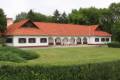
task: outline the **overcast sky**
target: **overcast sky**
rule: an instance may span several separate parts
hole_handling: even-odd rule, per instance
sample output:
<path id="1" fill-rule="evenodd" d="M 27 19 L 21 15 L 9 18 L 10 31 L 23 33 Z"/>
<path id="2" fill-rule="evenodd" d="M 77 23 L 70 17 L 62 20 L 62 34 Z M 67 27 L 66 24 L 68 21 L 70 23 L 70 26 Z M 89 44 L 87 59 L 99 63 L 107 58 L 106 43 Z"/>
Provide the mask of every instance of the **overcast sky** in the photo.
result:
<path id="1" fill-rule="evenodd" d="M 0 0 L 0 8 L 4 9 L 4 11 L 8 18 L 9 17 L 15 18 L 16 14 L 20 13 L 21 12 L 27 12 L 31 9 L 35 10 L 34 11 L 42 13 L 48 15 L 52 15 L 55 9 L 57 9 L 61 12 L 65 11 L 66 12 L 68 13 L 71 12 L 72 9 L 79 9 L 80 7 L 84 8 L 94 6 L 92 7 L 103 8 L 107 8 L 111 3 L 116 2 L 120 2 L 120 0 Z"/>

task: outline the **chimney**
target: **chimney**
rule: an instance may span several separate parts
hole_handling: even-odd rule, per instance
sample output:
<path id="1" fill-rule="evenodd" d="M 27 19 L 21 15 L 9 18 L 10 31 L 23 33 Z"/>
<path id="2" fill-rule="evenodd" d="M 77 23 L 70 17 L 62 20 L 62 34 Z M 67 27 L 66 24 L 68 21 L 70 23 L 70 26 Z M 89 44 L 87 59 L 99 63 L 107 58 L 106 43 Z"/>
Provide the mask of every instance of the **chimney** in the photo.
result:
<path id="1" fill-rule="evenodd" d="M 7 18 L 7 27 L 11 25 L 12 23 L 13 25 L 13 21 L 14 22 L 12 18 Z"/>

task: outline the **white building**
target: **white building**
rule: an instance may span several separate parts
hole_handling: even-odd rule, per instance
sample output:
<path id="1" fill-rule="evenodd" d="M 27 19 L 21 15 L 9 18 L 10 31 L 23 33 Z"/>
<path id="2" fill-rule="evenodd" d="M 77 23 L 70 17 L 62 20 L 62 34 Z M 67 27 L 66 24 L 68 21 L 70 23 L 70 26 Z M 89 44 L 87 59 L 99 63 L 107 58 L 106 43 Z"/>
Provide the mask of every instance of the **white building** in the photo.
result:
<path id="1" fill-rule="evenodd" d="M 108 33 L 101 30 L 98 26 L 99 25 L 93 25 L 89 26 L 83 25 L 63 24 L 52 23 L 38 22 L 33 22 L 29 20 L 22 20 L 22 21 L 12 24 L 10 23 L 10 24 L 7 29 L 6 33 L 5 33 L 7 37 L 6 42 L 6 43 L 8 46 L 21 47 L 32 47 L 47 46 L 68 45 L 81 45 L 85 44 L 92 45 L 97 45 L 106 44 L 111 42 L 111 34 Z M 10 22 L 12 21 L 8 21 Z"/>

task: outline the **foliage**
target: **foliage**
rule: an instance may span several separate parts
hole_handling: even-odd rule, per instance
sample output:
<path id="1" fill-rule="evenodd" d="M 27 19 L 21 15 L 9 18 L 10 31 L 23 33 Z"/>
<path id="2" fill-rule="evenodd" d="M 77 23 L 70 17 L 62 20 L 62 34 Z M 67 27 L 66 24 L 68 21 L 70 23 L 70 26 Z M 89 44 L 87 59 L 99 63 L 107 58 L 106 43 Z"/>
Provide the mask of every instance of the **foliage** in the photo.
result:
<path id="1" fill-rule="evenodd" d="M 30 10 L 27 15 L 27 18 L 34 21 L 35 19 L 35 13 L 31 10 Z"/>
<path id="2" fill-rule="evenodd" d="M 67 66 L 54 66 L 44 67 L 37 65 L 28 65 L 30 66 L 24 65 L 22 66 L 18 65 L 14 66 L 16 65 L 1 65 L 0 70 L 1 70 L 0 73 L 0 80 L 14 80 L 12 79 L 17 80 L 119 80 L 120 78 L 120 65 L 119 61 L 117 61 L 115 62 L 98 63 L 94 64 L 79 65 Z"/>
<path id="3" fill-rule="evenodd" d="M 101 9 L 100 12 L 101 10 L 100 14 L 101 13 L 99 20 L 99 24 L 103 30 L 108 32 L 111 33 L 112 29 L 112 25 L 111 12 L 109 9 Z"/>
<path id="4" fill-rule="evenodd" d="M 6 24 L 7 26 L 6 21 L 6 17 L 2 9 L 0 9 L 0 32 L 3 33 L 4 33 L 6 29 Z"/>
<path id="5" fill-rule="evenodd" d="M 46 22 L 50 21 L 48 22 L 52 21 L 51 16 L 46 16 L 40 13 L 35 12 L 32 10 L 31 10 L 27 13 L 23 12 L 17 15 L 16 18 L 15 22 L 17 22 L 23 19 L 29 19 L 33 21 L 42 21 Z"/>
<path id="6" fill-rule="evenodd" d="M 98 24 L 99 23 L 99 19 L 100 13 L 99 9 L 91 7 L 92 8 L 81 8 L 78 10 L 75 9 L 73 10 L 72 11 L 69 15 L 69 16 L 70 22 L 69 20 L 70 23 L 79 24 L 83 24 L 87 25 Z"/>
<path id="7" fill-rule="evenodd" d="M 68 23 L 68 17 L 66 13 L 65 12 L 61 15 L 60 19 L 60 23 Z"/>
<path id="8" fill-rule="evenodd" d="M 3 33 L 6 31 L 7 27 L 6 17 L 2 9 L 0 9 L 0 45 L 1 43 L 3 47 L 5 44 L 5 37 Z"/>
<path id="9" fill-rule="evenodd" d="M 54 15 L 53 18 L 53 22 L 58 23 L 60 23 L 60 14 L 58 10 L 55 10 L 54 14 L 52 15 Z"/>
<path id="10" fill-rule="evenodd" d="M 0 61 L 7 61 L 16 62 L 20 62 L 28 60 L 34 59 L 38 57 L 38 55 L 34 53 L 34 54 L 30 52 L 24 51 L 16 48 L 8 47 L 0 47 Z"/>
<path id="11" fill-rule="evenodd" d="M 119 48 L 120 48 L 120 43 L 116 42 L 111 42 L 113 43 L 110 43 L 109 42 L 108 47 Z"/>
<path id="12" fill-rule="evenodd" d="M 22 12 L 16 16 L 16 18 L 15 22 L 17 22 L 23 19 L 26 19 L 27 17 L 27 13 L 26 12 Z"/>

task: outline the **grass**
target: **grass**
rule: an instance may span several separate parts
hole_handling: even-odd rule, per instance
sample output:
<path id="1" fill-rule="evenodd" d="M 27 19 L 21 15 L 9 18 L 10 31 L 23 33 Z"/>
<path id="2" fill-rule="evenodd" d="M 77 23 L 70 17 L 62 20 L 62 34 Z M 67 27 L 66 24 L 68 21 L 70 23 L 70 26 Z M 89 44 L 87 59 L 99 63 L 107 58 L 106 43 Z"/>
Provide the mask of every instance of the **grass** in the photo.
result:
<path id="1" fill-rule="evenodd" d="M 39 54 L 40 57 L 36 59 L 28 61 L 26 64 L 31 64 L 29 65 L 33 64 L 31 65 L 35 64 L 45 66 L 51 65 L 54 66 L 61 66 L 76 65 L 85 64 L 92 63 L 96 63 L 107 62 L 120 60 L 120 48 L 104 48 L 106 47 L 100 48 L 95 48 L 91 47 L 93 48 L 53 48 L 49 49 L 51 48 L 47 49 L 35 49 L 29 50 L 28 48 L 28 51 L 32 51 L 38 54 Z"/>
<path id="2" fill-rule="evenodd" d="M 19 59 L 21 60 L 20 62 L 22 63 L 14 63 L 12 64 L 28 65 L 33 65 L 50 66 L 67 66 L 74 65 L 89 64 L 96 63 L 107 62 L 116 61 L 120 60 L 120 48 L 115 48 L 99 47 L 96 48 L 94 47 L 85 48 L 78 47 L 76 48 L 54 48 L 38 49 L 28 49 L 22 50 L 14 48 L 8 48 L 0 49 L 0 58 L 1 64 L 8 63 L 10 61 L 14 62 L 18 62 L 20 60 L 16 60 Z M 2 57 L 3 57 L 7 57 L 7 60 L 2 59 Z M 22 62 L 22 61 L 21 58 L 26 61 L 27 62 Z M 5 55 L 3 56 L 2 55 L 2 53 L 5 53 Z M 40 57 L 35 57 L 38 56 Z M 32 55 L 31 53 L 32 51 Z M 11 64 L 13 63 L 9 63 Z"/>

